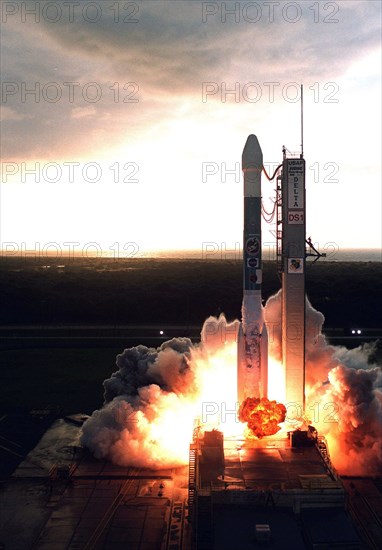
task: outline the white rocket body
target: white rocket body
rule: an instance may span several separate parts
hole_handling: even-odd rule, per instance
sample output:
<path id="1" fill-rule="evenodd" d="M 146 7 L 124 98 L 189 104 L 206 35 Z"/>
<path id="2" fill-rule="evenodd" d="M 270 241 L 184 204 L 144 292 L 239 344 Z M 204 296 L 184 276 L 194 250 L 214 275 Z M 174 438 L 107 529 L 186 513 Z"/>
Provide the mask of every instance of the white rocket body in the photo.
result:
<path id="1" fill-rule="evenodd" d="M 267 397 L 268 375 L 268 338 L 266 326 L 264 322 L 261 291 L 262 279 L 262 269 L 261 250 L 262 246 L 261 233 L 261 175 L 263 164 L 262 152 L 256 136 L 250 134 L 244 148 L 242 158 L 242 166 L 244 178 L 244 224 L 243 247 L 243 287 L 242 322 L 238 331 L 238 400 L 240 404 L 248 397 Z"/>

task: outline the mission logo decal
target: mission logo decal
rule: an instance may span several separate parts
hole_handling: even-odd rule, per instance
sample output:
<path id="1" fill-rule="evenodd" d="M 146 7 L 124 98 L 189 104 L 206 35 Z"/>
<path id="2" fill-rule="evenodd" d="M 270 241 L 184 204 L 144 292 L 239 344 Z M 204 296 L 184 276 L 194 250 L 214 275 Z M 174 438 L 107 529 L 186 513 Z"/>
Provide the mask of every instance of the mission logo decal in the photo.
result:
<path id="1" fill-rule="evenodd" d="M 249 277 L 249 281 L 253 284 L 262 284 L 262 270 L 260 269 L 256 269 L 255 273 L 251 273 Z"/>
<path id="2" fill-rule="evenodd" d="M 246 251 L 248 255 L 253 257 L 258 255 L 260 251 L 260 241 L 259 236 L 252 235 L 247 239 L 246 244 Z"/>
<path id="3" fill-rule="evenodd" d="M 303 268 L 304 264 L 303 263 L 303 258 L 288 258 L 288 273 L 303 273 L 304 269 Z"/>
<path id="4" fill-rule="evenodd" d="M 247 261 L 247 267 L 251 268 L 255 268 L 259 267 L 259 262 L 258 258 L 248 258 Z"/>

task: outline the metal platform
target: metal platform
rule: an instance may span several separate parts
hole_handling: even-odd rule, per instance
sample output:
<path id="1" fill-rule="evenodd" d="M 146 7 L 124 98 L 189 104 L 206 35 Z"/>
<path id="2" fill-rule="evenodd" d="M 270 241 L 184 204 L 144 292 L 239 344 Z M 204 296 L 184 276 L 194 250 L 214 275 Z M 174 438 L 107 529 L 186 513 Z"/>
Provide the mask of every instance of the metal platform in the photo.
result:
<path id="1" fill-rule="evenodd" d="M 316 446 L 292 448 L 288 438 L 278 438 L 273 436 L 253 441 L 246 441 L 235 439 L 224 439 L 224 468 L 208 465 L 203 459 L 199 464 L 199 490 L 205 494 L 210 493 L 215 501 L 224 502 L 231 502 L 235 501 L 243 503 L 256 501 L 262 502 L 269 498 L 280 506 L 291 507 L 296 513 L 304 506 L 344 506 L 344 490 L 341 483 L 328 468 Z"/>
<path id="2" fill-rule="evenodd" d="M 335 548 L 360 549 L 364 547 L 346 510 L 346 494 L 343 486 L 327 458 L 320 451 L 318 441 L 306 441 L 306 445 L 293 446 L 290 438 L 277 436 L 254 440 L 245 440 L 234 438 L 225 438 L 222 444 L 224 451 L 223 459 L 218 459 L 221 454 L 216 447 L 208 450 L 202 436 L 196 438 L 191 446 L 190 458 L 194 461 L 191 519 L 194 530 L 194 547 L 198 550 L 241 550 L 265 547 L 275 549 Z M 336 518 L 336 524 L 329 530 L 320 529 L 321 521 L 328 521 L 330 517 Z"/>

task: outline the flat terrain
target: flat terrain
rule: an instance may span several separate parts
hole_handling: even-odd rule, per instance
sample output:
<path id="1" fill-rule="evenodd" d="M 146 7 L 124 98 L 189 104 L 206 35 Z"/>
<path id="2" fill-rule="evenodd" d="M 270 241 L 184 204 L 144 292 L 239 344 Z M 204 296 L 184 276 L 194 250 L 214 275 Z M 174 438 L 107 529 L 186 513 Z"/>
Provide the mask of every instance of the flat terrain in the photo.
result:
<path id="1" fill-rule="evenodd" d="M 201 325 L 206 317 L 224 312 L 230 320 L 239 317 L 242 297 L 242 262 L 237 260 L 115 259 L 54 258 L 25 258 L 3 257 L 0 261 L 0 283 L 2 290 L 0 313 L 0 325 L 59 324 L 80 324 L 135 325 L 160 324 Z M 382 262 L 330 262 L 321 260 L 315 264 L 307 267 L 307 293 L 314 307 L 325 315 L 327 327 L 380 327 L 380 312 L 382 308 Z M 274 262 L 264 262 L 263 295 L 265 300 L 281 287 Z"/>

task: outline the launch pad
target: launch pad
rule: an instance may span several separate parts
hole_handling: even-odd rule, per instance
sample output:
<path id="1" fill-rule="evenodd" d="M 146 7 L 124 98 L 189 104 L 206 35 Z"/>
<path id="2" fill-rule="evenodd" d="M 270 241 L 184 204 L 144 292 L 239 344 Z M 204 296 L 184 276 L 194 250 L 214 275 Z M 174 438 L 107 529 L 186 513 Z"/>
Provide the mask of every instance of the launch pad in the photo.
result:
<path id="1" fill-rule="evenodd" d="M 221 432 L 214 431 L 208 435 L 195 433 L 190 449 L 189 480 L 186 469 L 151 470 L 120 466 L 93 457 L 77 443 L 81 428 L 61 418 L 51 427 L 2 488 L 1 503 L 0 541 L 5 547 L 56 550 L 114 549 L 147 550 L 250 550 L 257 548 L 286 549 L 340 548 L 350 550 L 365 548 L 378 549 L 382 540 L 381 481 L 357 478 L 338 479 L 330 468 L 322 441 L 318 440 L 314 445 L 293 447 L 290 439 L 277 435 L 247 442 L 241 438 L 224 438 Z M 346 511 L 351 510 L 363 539 L 362 543 Z"/>
<path id="2" fill-rule="evenodd" d="M 224 438 L 222 432 L 212 431 L 200 436 L 196 433 L 190 447 L 189 516 L 193 526 L 195 550 L 252 549 L 266 547 L 274 549 L 298 548 L 362 548 L 359 538 L 345 510 L 345 493 L 342 483 L 331 466 L 324 441 L 315 438 L 271 436 L 255 440 L 244 440 L 240 438 Z M 319 526 L 326 518 L 332 520 L 335 516 L 338 528 L 320 532 Z"/>

